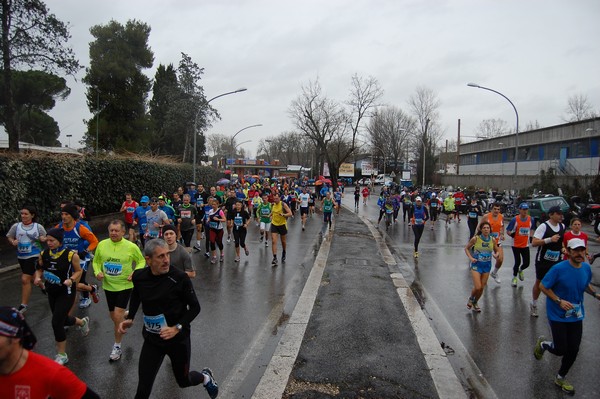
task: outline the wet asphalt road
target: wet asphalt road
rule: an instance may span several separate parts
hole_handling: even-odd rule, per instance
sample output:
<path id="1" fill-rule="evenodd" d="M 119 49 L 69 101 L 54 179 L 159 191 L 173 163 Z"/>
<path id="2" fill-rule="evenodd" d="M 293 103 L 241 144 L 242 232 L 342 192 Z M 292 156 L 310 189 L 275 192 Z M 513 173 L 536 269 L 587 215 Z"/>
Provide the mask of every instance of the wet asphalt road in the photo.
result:
<path id="1" fill-rule="evenodd" d="M 251 253 L 249 257 L 242 256 L 241 263 L 234 263 L 234 244 L 225 244 L 225 263 L 213 265 L 200 252 L 193 255 L 198 275 L 193 282 L 202 307 L 201 313 L 192 324 L 192 353 L 191 368 L 198 370 L 209 366 L 222 387 L 219 398 L 249 398 L 260 379 L 281 335 L 280 327 L 292 312 L 313 264 L 325 231 L 321 218 L 316 215 L 306 224 L 306 231 L 302 232 L 299 216 L 288 221 L 287 263 L 271 267 L 272 254 L 271 241 L 268 248 L 258 242 L 258 229 L 253 222 L 250 227 L 247 241 Z M 133 398 L 137 384 L 137 365 L 142 342 L 141 325 L 138 319 L 123 341 L 124 355 L 120 361 L 110 364 L 108 358 L 114 341 L 112 327 L 105 301 L 101 298 L 100 302 L 85 310 L 77 309 L 76 316 L 90 315 L 92 332 L 84 339 L 74 327 L 67 334 L 67 352 L 70 359 L 68 366 L 104 398 Z M 50 312 L 46 298 L 36 287 L 26 317 L 38 339 L 36 351 L 53 358 L 55 354 L 54 340 L 51 328 Z M 156 380 L 153 391 L 153 398 L 188 398 L 209 397 L 202 386 L 180 389 L 172 376 L 170 361 L 166 358 Z M 0 274 L 0 288 L 3 304 L 17 304 L 20 297 L 19 270 Z"/>
<path id="2" fill-rule="evenodd" d="M 545 298 L 542 293 L 538 306 L 540 317 L 535 319 L 529 315 L 529 304 L 534 277 L 533 263 L 535 252 L 531 250 L 532 265 L 525 272 L 525 282 L 520 282 L 517 288 L 511 287 L 513 258 L 509 240 L 506 244 L 504 264 L 499 273 L 502 281 L 499 285 L 491 279 L 479 303 L 483 310 L 480 315 L 468 311 L 465 306 L 472 287 L 472 282 L 463 248 L 467 241 L 469 232 L 464 214 L 461 221 L 445 227 L 443 222 L 437 223 L 433 231 L 426 227 L 419 248 L 420 256 L 417 260 L 412 257 L 414 235 L 405 222 L 392 225 L 387 232 L 387 244 L 398 256 L 406 261 L 402 271 L 406 280 L 412 282 L 413 291 L 420 297 L 440 342 L 444 342 L 451 347 L 449 358 L 462 381 L 475 382 L 475 393 L 481 387 L 480 397 L 490 394 L 468 363 L 472 359 L 497 396 L 501 398 L 561 398 L 567 396 L 554 386 L 553 379 L 560 365 L 560 359 L 546 352 L 542 361 L 535 361 L 532 352 L 535 341 L 539 335 L 552 337 L 545 313 Z M 585 300 L 586 316 L 579 355 L 568 376 L 568 380 L 574 385 L 577 398 L 600 398 L 598 359 L 600 355 L 599 335 L 600 327 L 600 303 L 587 294 Z M 367 206 L 359 205 L 358 214 L 376 223 L 378 215 L 375 196 L 371 196 Z M 592 267 L 594 275 L 593 283 L 600 289 L 600 261 Z M 342 203 L 351 210 L 355 209 L 353 195 L 346 195 Z M 590 242 L 590 253 L 600 252 L 600 245 Z M 583 229 L 591 238 L 595 236 L 587 224 Z M 386 231 L 383 220 L 379 229 Z"/>

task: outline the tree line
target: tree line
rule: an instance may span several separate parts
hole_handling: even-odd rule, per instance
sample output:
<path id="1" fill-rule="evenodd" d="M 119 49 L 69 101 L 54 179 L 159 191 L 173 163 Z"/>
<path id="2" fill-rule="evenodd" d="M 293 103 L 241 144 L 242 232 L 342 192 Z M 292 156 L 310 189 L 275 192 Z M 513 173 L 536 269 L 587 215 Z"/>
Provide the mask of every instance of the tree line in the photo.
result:
<path id="1" fill-rule="evenodd" d="M 90 64 L 86 67 L 83 82 L 87 85 L 86 98 L 92 117 L 86 121 L 87 129 L 82 143 L 88 151 L 128 151 L 172 156 L 187 163 L 193 158 L 193 135 L 198 133 L 197 156 L 205 152 L 204 132 L 220 114 L 207 103 L 200 81 L 204 71 L 189 55 L 182 53 L 178 64 L 158 65 L 153 82 L 142 72 L 154 65 L 154 55 L 148 44 L 151 28 L 147 23 L 130 19 L 125 25 L 113 20 L 106 24 L 91 26 L 90 31 L 94 39 L 89 46 Z M 2 29 L 0 48 L 2 59 L 0 86 L 0 123 L 7 131 L 9 138 L 9 151 L 18 152 L 20 140 L 48 146 L 60 145 L 58 139 L 60 132 L 57 122 L 46 113 L 53 108 L 56 102 L 71 94 L 62 75 L 75 76 L 82 68 L 68 42 L 70 38 L 69 25 L 61 21 L 39 0 L 2 0 L 0 14 Z"/>

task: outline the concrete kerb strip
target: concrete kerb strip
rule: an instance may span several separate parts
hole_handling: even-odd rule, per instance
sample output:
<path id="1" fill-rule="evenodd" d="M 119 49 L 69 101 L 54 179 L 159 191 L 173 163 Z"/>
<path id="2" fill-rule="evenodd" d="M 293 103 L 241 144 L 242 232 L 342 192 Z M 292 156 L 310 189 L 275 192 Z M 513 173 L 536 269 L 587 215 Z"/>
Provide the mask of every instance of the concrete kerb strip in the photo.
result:
<path id="1" fill-rule="evenodd" d="M 322 243 L 306 283 L 275 351 L 252 397 L 254 399 L 265 399 L 282 398 L 295 362 L 298 355 L 322 279 L 329 253 L 331 244 L 332 232 L 335 226 L 333 221 L 332 227 Z"/>
<path id="2" fill-rule="evenodd" d="M 386 244 L 383 236 L 370 220 L 360 214 L 359 218 L 368 226 L 379 247 L 384 260 L 388 266 L 393 283 L 410 320 L 425 360 L 430 370 L 431 375 L 440 399 L 451 398 L 467 398 L 466 392 L 451 365 L 421 307 L 399 269 L 396 261 Z"/>

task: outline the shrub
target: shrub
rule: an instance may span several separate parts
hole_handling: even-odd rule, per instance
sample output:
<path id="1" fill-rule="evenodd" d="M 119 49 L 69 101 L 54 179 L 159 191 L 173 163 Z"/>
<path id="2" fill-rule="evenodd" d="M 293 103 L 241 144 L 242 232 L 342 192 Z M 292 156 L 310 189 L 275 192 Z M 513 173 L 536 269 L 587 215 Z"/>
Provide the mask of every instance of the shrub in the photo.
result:
<path id="1" fill-rule="evenodd" d="M 3 205 L 0 209 L 0 230 L 6 232 L 11 225 L 18 220 L 19 211 L 24 204 L 37 206 L 39 222 L 45 225 L 55 222 L 59 219 L 59 205 L 62 200 L 81 200 L 93 214 L 104 214 L 118 211 L 124 198 L 124 193 L 130 192 L 138 202 L 141 195 L 157 196 L 164 191 L 170 194 L 193 177 L 192 165 L 179 163 L 169 160 L 154 158 L 150 159 L 109 157 L 105 158 L 87 157 L 79 158 L 54 154 L 50 155 L 21 156 L 0 155 L 0 201 Z M 216 183 L 220 175 L 217 171 L 209 167 L 197 167 L 197 180 L 208 185 Z"/>

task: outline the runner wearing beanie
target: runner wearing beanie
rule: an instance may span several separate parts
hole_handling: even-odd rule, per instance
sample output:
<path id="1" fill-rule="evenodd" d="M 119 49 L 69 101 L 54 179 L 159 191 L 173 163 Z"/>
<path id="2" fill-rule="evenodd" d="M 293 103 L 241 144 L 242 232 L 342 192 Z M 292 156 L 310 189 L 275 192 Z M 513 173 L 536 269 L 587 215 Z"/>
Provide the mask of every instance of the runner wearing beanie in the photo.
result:
<path id="1" fill-rule="evenodd" d="M 64 233 L 63 229 L 53 228 L 47 231 L 47 250 L 42 251 L 39 258 L 37 269 L 34 276 L 34 284 L 40 287 L 45 286 L 52 315 L 52 325 L 57 349 L 56 362 L 63 365 L 69 361 L 66 352 L 66 339 L 65 326 L 77 325 L 83 336 L 87 336 L 89 332 L 89 317 L 81 319 L 69 315 L 69 311 L 73 305 L 75 300 L 77 283 L 82 273 L 79 257 L 75 251 L 67 248 L 63 245 Z"/>

